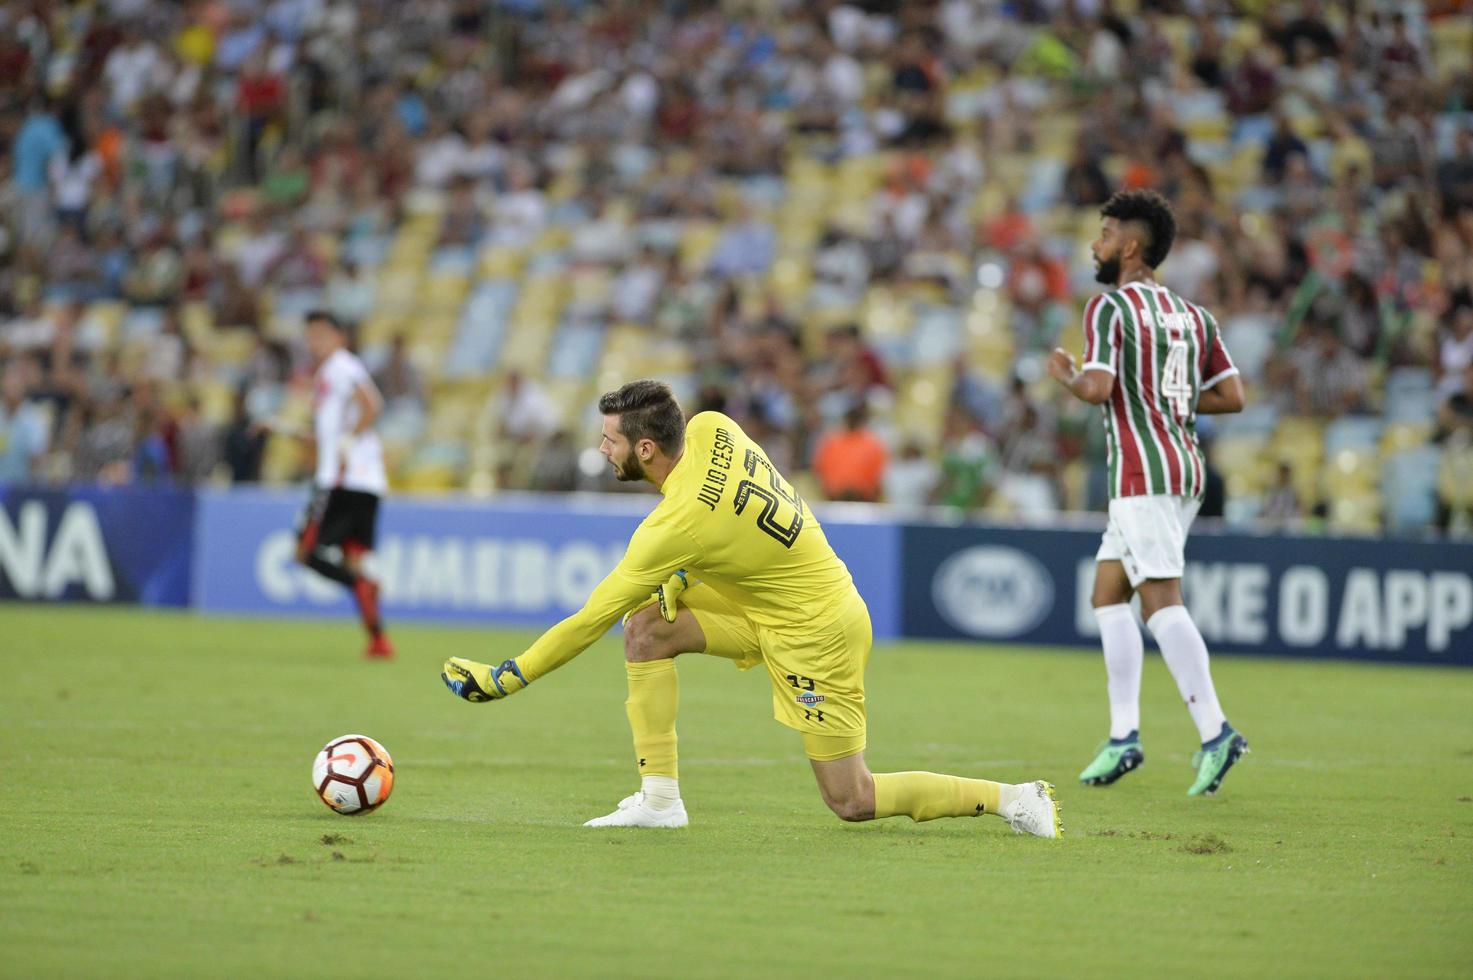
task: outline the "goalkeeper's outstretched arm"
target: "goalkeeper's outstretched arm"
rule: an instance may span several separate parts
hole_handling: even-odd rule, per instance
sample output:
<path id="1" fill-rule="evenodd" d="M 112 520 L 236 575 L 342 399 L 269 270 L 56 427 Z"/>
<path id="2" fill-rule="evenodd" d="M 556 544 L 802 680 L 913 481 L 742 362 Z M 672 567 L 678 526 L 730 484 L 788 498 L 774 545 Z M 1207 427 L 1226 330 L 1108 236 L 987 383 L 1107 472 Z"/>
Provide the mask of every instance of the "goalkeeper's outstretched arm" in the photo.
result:
<path id="1" fill-rule="evenodd" d="M 658 525 L 643 524 L 636 532 L 622 562 L 597 587 L 581 609 L 547 630 L 538 640 L 521 655 L 495 666 L 455 657 L 445 662 L 441 676 L 450 691 L 470 701 L 500 700 L 575 658 L 605 633 L 627 611 L 652 593 L 667 589 L 666 579 L 688 564 L 693 556 L 688 534 Z M 674 593 L 668 599 L 673 619 Z"/>

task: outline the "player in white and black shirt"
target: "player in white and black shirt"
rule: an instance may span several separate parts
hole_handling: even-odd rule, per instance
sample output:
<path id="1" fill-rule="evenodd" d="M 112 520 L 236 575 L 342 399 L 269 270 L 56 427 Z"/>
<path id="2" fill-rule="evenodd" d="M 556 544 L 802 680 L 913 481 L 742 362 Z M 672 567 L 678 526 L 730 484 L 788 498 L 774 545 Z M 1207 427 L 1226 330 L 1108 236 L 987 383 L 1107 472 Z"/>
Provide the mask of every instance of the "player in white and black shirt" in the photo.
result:
<path id="1" fill-rule="evenodd" d="M 387 488 L 382 446 L 373 424 L 382 410 L 382 397 L 361 360 L 348 350 L 345 328 L 330 313 L 314 311 L 306 317 L 306 346 L 317 368 L 314 378 L 313 416 L 317 459 L 313 493 L 299 526 L 297 559 L 320 574 L 345 585 L 351 590 L 370 638 L 367 656 L 381 658 L 392 657 L 393 648 L 384 632 L 379 611 L 379 588 L 366 563 L 374 548 L 379 500 Z"/>

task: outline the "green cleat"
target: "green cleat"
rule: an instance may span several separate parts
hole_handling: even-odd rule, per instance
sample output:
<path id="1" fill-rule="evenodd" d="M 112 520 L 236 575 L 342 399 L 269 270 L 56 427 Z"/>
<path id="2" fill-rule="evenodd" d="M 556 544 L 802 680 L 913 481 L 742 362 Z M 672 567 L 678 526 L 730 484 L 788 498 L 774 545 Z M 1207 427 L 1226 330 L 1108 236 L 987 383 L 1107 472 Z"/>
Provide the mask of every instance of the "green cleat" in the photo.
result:
<path id="1" fill-rule="evenodd" d="M 1249 750 L 1247 740 L 1224 721 L 1220 734 L 1204 745 L 1193 757 L 1192 764 L 1197 770 L 1197 778 L 1188 791 L 1188 796 L 1212 795 L 1216 793 L 1226 774 L 1239 758 Z"/>
<path id="2" fill-rule="evenodd" d="M 1133 731 L 1124 739 L 1110 739 L 1101 745 L 1095 758 L 1079 775 L 1080 782 L 1086 785 L 1109 785 L 1144 763 L 1144 757 L 1138 733 Z"/>

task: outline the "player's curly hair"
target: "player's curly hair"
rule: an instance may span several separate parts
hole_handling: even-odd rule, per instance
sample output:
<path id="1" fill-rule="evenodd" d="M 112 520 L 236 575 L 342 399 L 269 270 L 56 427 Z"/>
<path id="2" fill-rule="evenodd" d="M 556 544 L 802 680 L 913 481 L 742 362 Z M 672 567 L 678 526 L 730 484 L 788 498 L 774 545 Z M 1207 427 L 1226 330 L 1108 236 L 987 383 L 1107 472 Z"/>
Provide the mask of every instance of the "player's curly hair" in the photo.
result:
<path id="1" fill-rule="evenodd" d="M 1101 209 L 1102 216 L 1123 222 L 1136 222 L 1146 227 L 1149 238 L 1143 243 L 1144 251 L 1143 260 L 1148 267 L 1155 269 L 1165 260 L 1172 246 L 1176 232 L 1176 222 L 1171 206 L 1164 197 L 1151 189 L 1116 192 Z"/>
<path id="2" fill-rule="evenodd" d="M 669 385 L 657 380 L 643 379 L 630 382 L 601 396 L 598 406 L 602 415 L 619 415 L 619 431 L 633 443 L 646 438 L 651 439 L 668 456 L 675 456 L 683 446 L 685 426 L 684 415 Z"/>

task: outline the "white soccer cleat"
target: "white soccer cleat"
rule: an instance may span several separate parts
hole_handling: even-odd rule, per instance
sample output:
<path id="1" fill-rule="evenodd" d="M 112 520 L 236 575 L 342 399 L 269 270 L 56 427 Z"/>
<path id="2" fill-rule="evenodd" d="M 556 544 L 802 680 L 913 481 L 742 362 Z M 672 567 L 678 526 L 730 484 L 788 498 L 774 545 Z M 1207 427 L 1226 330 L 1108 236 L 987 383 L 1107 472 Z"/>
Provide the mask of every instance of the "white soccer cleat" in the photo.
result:
<path id="1" fill-rule="evenodd" d="M 1047 838 L 1057 838 L 1063 835 L 1060 807 L 1056 799 L 1054 785 L 1040 780 L 1016 785 L 1017 794 L 1014 800 L 1001 808 L 1000 814 L 1018 835 L 1025 833 Z"/>
<path id="2" fill-rule="evenodd" d="M 674 829 L 688 826 L 688 816 L 682 801 L 677 799 L 672 805 L 662 810 L 657 810 L 645 803 L 642 790 L 622 800 L 615 811 L 602 817 L 589 820 L 582 826 L 589 827 L 625 827 Z"/>

